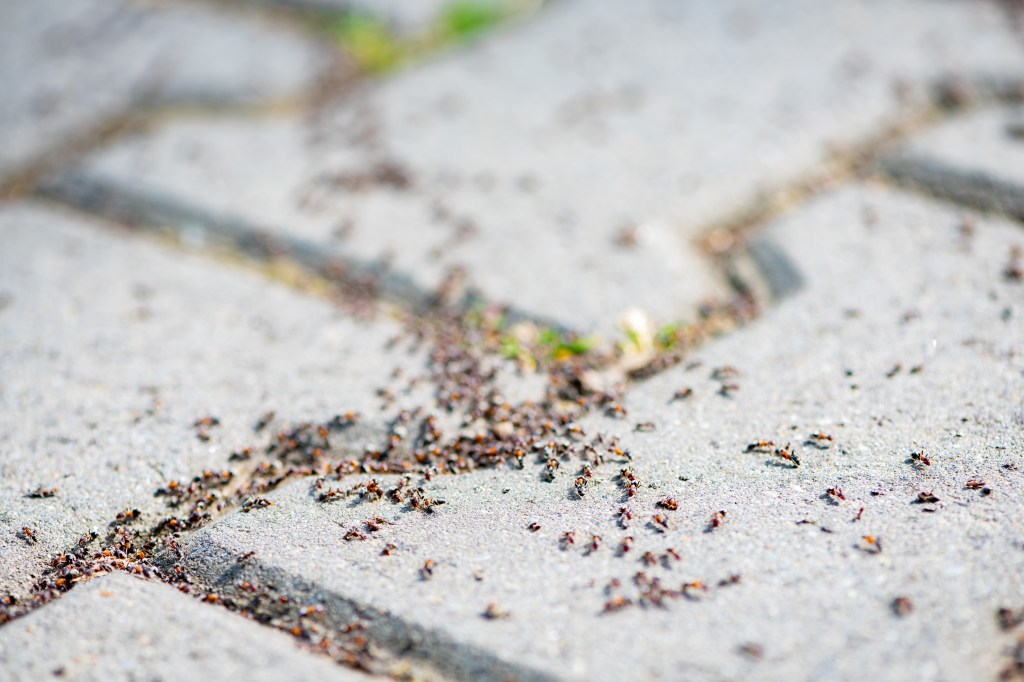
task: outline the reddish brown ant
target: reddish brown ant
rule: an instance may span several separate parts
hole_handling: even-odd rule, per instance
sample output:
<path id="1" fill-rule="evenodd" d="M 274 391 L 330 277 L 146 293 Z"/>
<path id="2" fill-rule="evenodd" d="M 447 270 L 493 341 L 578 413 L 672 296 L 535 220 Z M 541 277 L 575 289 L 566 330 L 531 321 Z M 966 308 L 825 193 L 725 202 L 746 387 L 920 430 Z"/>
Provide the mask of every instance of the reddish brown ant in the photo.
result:
<path id="1" fill-rule="evenodd" d="M 902 618 L 908 616 L 914 609 L 913 603 L 907 596 L 899 596 L 894 598 L 891 604 L 891 607 L 895 615 Z"/>
<path id="2" fill-rule="evenodd" d="M 831 498 L 841 500 L 845 502 L 846 498 L 841 488 L 837 487 L 831 487 L 826 490 L 826 494 Z"/>
<path id="3" fill-rule="evenodd" d="M 931 458 L 924 454 L 925 453 L 912 452 L 910 456 L 910 461 L 917 465 L 930 466 L 932 463 Z"/>
<path id="4" fill-rule="evenodd" d="M 691 397 L 693 394 L 693 389 L 688 387 L 684 387 L 683 389 L 678 390 L 673 394 L 672 401 L 677 401 L 684 400 Z"/>
<path id="5" fill-rule="evenodd" d="M 807 444 L 812 445 L 820 449 L 824 449 L 830 447 L 834 442 L 834 438 L 830 435 L 823 433 L 811 433 L 806 443 Z"/>
<path id="6" fill-rule="evenodd" d="M 54 497 L 60 489 L 56 487 L 46 487 L 40 486 L 35 489 L 25 494 L 25 497 L 30 498 L 47 498 Z"/>
<path id="7" fill-rule="evenodd" d="M 616 612 L 632 605 L 633 604 L 632 600 L 622 596 L 614 596 L 604 604 L 604 612 Z"/>
<path id="8" fill-rule="evenodd" d="M 799 457 L 791 450 L 791 446 L 787 443 L 786 447 L 779 447 L 774 450 L 774 455 L 790 462 L 791 462 L 794 467 L 799 467 L 801 463 Z"/>
<path id="9" fill-rule="evenodd" d="M 721 527 L 725 521 L 727 513 L 725 510 L 720 510 L 712 515 L 708 523 L 707 529 L 710 531 Z"/>
<path id="10" fill-rule="evenodd" d="M 619 554 L 622 555 L 626 554 L 631 551 L 633 545 L 634 539 L 631 535 L 623 538 L 620 547 Z"/>
<path id="11" fill-rule="evenodd" d="M 583 476 L 578 476 L 575 480 L 574 486 L 576 494 L 579 498 L 583 498 L 586 493 L 587 483 L 587 479 Z"/>
<path id="12" fill-rule="evenodd" d="M 861 537 L 867 546 L 863 551 L 876 554 L 881 553 L 882 547 L 880 539 L 872 535 L 865 535 Z"/>
<path id="13" fill-rule="evenodd" d="M 511 617 L 510 613 L 501 609 L 496 603 L 489 603 L 481 615 L 486 619 L 491 620 L 506 619 Z"/>

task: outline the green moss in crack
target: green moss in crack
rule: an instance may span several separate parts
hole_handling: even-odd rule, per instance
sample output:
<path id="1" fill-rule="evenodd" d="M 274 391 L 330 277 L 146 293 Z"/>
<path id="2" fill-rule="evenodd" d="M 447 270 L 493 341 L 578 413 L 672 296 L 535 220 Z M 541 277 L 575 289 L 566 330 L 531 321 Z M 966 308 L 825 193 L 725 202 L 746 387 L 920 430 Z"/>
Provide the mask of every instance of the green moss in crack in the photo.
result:
<path id="1" fill-rule="evenodd" d="M 399 40 L 385 21 L 370 14 L 355 12 L 340 17 L 333 22 L 332 32 L 364 71 L 371 73 L 381 73 L 389 71 L 400 65 L 409 55 L 408 47 Z"/>
<path id="2" fill-rule="evenodd" d="M 443 42 L 458 42 L 470 39 L 499 24 L 509 17 L 510 10 L 506 3 L 483 0 L 455 0 L 446 5 L 439 19 L 438 31 Z"/>

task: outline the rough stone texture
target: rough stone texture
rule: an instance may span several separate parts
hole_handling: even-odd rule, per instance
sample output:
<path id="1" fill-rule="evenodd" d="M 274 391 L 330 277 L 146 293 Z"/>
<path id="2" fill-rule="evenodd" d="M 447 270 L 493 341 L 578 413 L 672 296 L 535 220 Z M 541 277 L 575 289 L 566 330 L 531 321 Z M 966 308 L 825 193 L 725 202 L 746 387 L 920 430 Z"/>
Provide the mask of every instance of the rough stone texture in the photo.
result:
<path id="1" fill-rule="evenodd" d="M 25 162 L 31 161 L 135 105 L 186 102 L 205 104 L 254 103 L 297 94 L 315 82 L 326 63 L 326 55 L 315 44 L 280 27 L 196 5 L 123 2 L 119 0 L 42 0 L 31 2 L 5 2 L 0 9 L 0 80 L 5 84 L 0 101 L 0 179 Z"/>
<path id="2" fill-rule="evenodd" d="M 0 667 L 6 680 L 13 682 L 54 678 L 80 680 L 240 679 L 253 680 L 367 680 L 371 678 L 299 649 L 291 638 L 245 620 L 216 607 L 207 607 L 167 586 L 116 573 L 81 586 L 60 601 L 0 629 Z"/>
<path id="3" fill-rule="evenodd" d="M 903 2 L 700 3 L 688 6 L 661 0 L 627 3 L 566 1 L 553 4 L 530 23 L 498 33 L 476 45 L 373 85 L 312 125 L 295 120 L 175 124 L 142 138 L 125 140 L 93 158 L 78 173 L 99 182 L 301 236 L 357 260 L 385 260 L 429 291 L 453 265 L 467 268 L 469 280 L 488 296 L 583 330 L 610 331 L 625 308 L 640 307 L 662 322 L 688 315 L 704 297 L 727 295 L 725 283 L 691 243 L 709 223 L 729 217 L 760 194 L 782 188 L 814 171 L 838 148 L 855 145 L 901 119 L 928 80 L 948 72 L 970 74 L 1019 69 L 1022 54 L 1003 15 L 990 4 Z"/>
<path id="4" fill-rule="evenodd" d="M 23 205 L 3 208 L 0 219 L 0 413 L 0 591 L 23 589 L 47 558 L 72 543 L 92 526 L 104 525 L 125 508 L 139 508 L 148 522 L 165 509 L 153 492 L 171 480 L 188 480 L 203 469 L 227 467 L 230 452 L 263 442 L 276 429 L 297 421 L 324 420 L 348 411 L 362 412 L 366 421 L 350 433 L 349 446 L 361 453 L 364 445 L 383 442 L 386 426 L 376 389 L 392 385 L 398 394 L 395 410 L 409 402 L 425 403 L 427 394 L 406 395 L 390 376 L 394 367 L 404 367 L 408 376 L 424 366 L 424 356 L 400 345 L 392 352 L 383 348 L 400 327 L 388 321 L 356 321 L 326 303 L 249 273 L 180 253 L 53 210 Z M 205 415 L 217 416 L 223 424 L 210 430 L 208 443 L 199 442 L 192 423 Z M 276 410 L 278 421 L 258 437 L 252 424 L 268 410 Z M 39 486 L 59 486 L 56 497 L 28 500 L 23 495 Z M 36 530 L 39 542 L 31 546 L 15 535 L 26 525 Z"/>
<path id="5" fill-rule="evenodd" d="M 1017 218 L 1024 218 L 1024 116 L 1019 108 L 992 107 L 978 109 L 951 119 L 914 137 L 882 162 L 882 169 L 898 181 L 941 197 L 986 210 L 1001 212 Z"/>
<path id="6" fill-rule="evenodd" d="M 445 673 L 468 679 L 871 679 L 911 680 L 992 679 L 1011 640 L 999 631 L 994 613 L 999 606 L 1020 607 L 1024 554 L 1024 448 L 1019 436 L 1024 417 L 1023 288 L 1002 275 L 1009 248 L 1024 241 L 1017 225 L 981 218 L 973 235 L 964 235 L 958 211 L 890 190 L 857 186 L 817 200 L 772 227 L 765 236 L 792 257 L 807 286 L 761 320 L 697 353 L 697 368 L 678 367 L 636 388 L 628 397 L 629 420 L 594 419 L 589 428 L 621 432 L 643 486 L 629 499 L 614 479 L 622 463 L 599 466 L 584 499 L 574 499 L 568 462 L 554 484 L 541 482 L 538 466 L 435 480 L 428 489 L 448 504 L 428 516 L 384 504 L 319 504 L 305 481 L 276 491 L 276 505 L 252 514 L 234 514 L 192 536 L 187 553 L 191 567 L 224 591 L 242 577 L 322 601 L 340 623 L 356 611 L 373 622 L 369 634 L 386 646 L 429 659 Z M 602 613 L 610 579 L 622 580 L 615 593 L 637 599 L 632 577 L 640 570 L 676 589 L 685 581 L 704 580 L 711 588 L 657 607 Z M 745 452 L 746 444 L 762 439 L 793 444 L 803 463 L 795 469 L 769 454 Z M 344 529 L 379 513 L 394 522 L 365 541 L 343 542 Z M 738 390 L 724 397 L 708 374 L 725 365 L 736 368 Z M 682 559 L 646 567 L 638 560 L 647 549 L 661 556 L 671 546 Z M 820 450 L 803 442 L 813 432 L 831 433 L 835 442 Z M 635 515 L 628 531 L 617 527 L 614 513 L 625 504 Z M 910 598 L 914 611 L 899 618 L 891 604 L 898 595 Z M 679 511 L 659 510 L 654 503 L 668 494 L 679 499 Z M 490 602 L 510 615 L 493 621 L 482 617 Z M 911 465 L 909 454 L 924 449 L 932 465 Z M 985 481 L 991 495 L 964 487 L 971 478 Z M 576 544 L 560 551 L 559 537 L 575 530 Z M 632 433 L 634 422 L 654 421 L 652 433 Z M 913 504 L 920 492 L 935 492 L 938 503 Z M 728 512 L 721 528 L 707 526 L 718 509 Z M 656 532 L 654 513 L 667 515 L 669 528 Z M 846 500 L 828 500 L 827 487 L 841 487 Z M 687 401 L 671 400 L 684 385 L 695 391 Z M 615 552 L 626 535 L 635 538 L 629 553 Z M 878 537 L 883 551 L 872 553 L 864 535 Z M 588 554 L 592 533 L 602 536 L 602 548 Z M 429 558 L 437 566 L 425 580 L 419 570 Z M 399 546 L 394 556 L 380 556 L 386 541 Z M 235 557 L 256 551 L 241 571 Z M 739 584 L 717 585 L 738 573 Z"/>

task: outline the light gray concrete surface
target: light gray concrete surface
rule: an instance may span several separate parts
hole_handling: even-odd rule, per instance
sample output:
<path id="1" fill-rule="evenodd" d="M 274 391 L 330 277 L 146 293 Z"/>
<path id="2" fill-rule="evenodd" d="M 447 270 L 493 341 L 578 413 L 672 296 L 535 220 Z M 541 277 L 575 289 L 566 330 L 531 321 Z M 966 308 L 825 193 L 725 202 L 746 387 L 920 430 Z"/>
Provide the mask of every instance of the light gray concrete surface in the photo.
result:
<path id="1" fill-rule="evenodd" d="M 828 4 L 798 1 L 766 4 L 743 1 L 686 5 L 659 0 L 617 4 L 567 0 L 553 4 L 527 24 L 500 32 L 477 45 L 372 84 L 311 125 L 298 120 L 183 122 L 113 145 L 70 174 L 264 226 L 309 239 L 356 260 L 385 260 L 428 290 L 454 265 L 466 268 L 470 281 L 487 296 L 583 330 L 611 331 L 623 310 L 636 307 L 650 312 L 658 323 L 689 315 L 704 297 L 728 295 L 725 284 L 691 243 L 710 223 L 730 217 L 757 198 L 817 172 L 836 150 L 857 145 L 915 110 L 930 79 L 949 72 L 967 75 L 1019 69 L 1023 54 L 1005 18 L 993 5 L 907 1 Z"/>
<path id="2" fill-rule="evenodd" d="M 434 480 L 428 493 L 448 502 L 435 514 L 423 515 L 386 504 L 322 505 L 310 493 L 310 482 L 296 482 L 272 495 L 277 504 L 257 514 L 234 514 L 192 536 L 187 549 L 189 566 L 221 590 L 243 577 L 296 594 L 315 595 L 340 622 L 357 612 L 372 623 L 370 631 L 383 645 L 429 659 L 447 674 L 468 679 L 624 679 L 919 680 L 993 679 L 1011 641 L 997 629 L 996 608 L 1020 605 L 1024 588 L 1024 446 L 1023 288 L 1001 275 L 1009 248 L 1024 241 L 1017 225 L 979 217 L 974 235 L 964 236 L 957 210 L 883 188 L 855 187 L 822 197 L 772 226 L 765 235 L 795 260 L 808 286 L 760 320 L 696 353 L 700 367 L 679 366 L 635 388 L 627 399 L 628 420 L 594 419 L 587 429 L 620 432 L 642 486 L 628 499 L 614 477 L 623 463 L 600 465 L 584 499 L 573 499 L 570 462 L 552 484 L 541 481 L 539 466 Z M 616 595 L 638 600 L 632 577 L 640 570 L 672 590 L 699 579 L 711 589 L 656 605 L 604 613 L 604 605 Z M 746 452 L 747 444 L 761 439 L 793 444 L 803 463 L 795 469 L 769 454 Z M 378 514 L 394 522 L 365 541 L 343 541 L 344 530 Z M 709 375 L 723 365 L 736 368 L 738 389 L 725 398 Z M 803 444 L 811 433 L 828 433 L 836 440 L 825 450 Z M 891 605 L 898 596 L 910 599 L 914 610 L 900 618 Z M 626 530 L 614 518 L 623 505 L 635 516 Z M 667 495 L 679 499 L 677 512 L 655 507 Z M 654 421 L 654 432 L 633 433 L 634 422 Z M 931 466 L 909 463 L 914 451 L 929 455 Z M 984 481 L 992 494 L 966 488 L 968 480 Z M 575 544 L 560 550 L 560 536 L 574 530 Z M 913 504 L 921 492 L 935 493 L 936 503 Z M 693 397 L 673 402 L 673 393 L 692 386 Z M 720 528 L 707 526 L 719 509 L 727 513 Z M 846 500 L 828 500 L 829 487 L 840 487 Z M 508 617 L 484 619 L 489 603 Z M 655 567 L 639 561 L 646 550 L 657 554 Z M 429 558 L 436 565 L 428 580 L 419 570 Z M 252 550 L 256 554 L 239 570 L 236 557 Z M 651 523 L 657 513 L 667 516 L 667 529 Z M 601 548 L 587 552 L 594 534 L 602 536 Z M 660 564 L 670 546 L 681 556 Z M 391 556 L 380 556 L 389 541 L 398 547 Z M 620 550 L 626 536 L 634 538 L 629 553 Z M 878 538 L 880 554 L 862 538 Z"/>
<path id="3" fill-rule="evenodd" d="M 185 102 L 201 104 L 241 104 L 262 102 L 296 95 L 312 85 L 327 65 L 327 55 L 315 44 L 288 29 L 195 4 L 123 2 L 119 0 L 41 0 L 30 2 L 5 2 L 0 9 L 0 80 L 4 83 L 0 104 L 0 177 L 77 137 L 134 105 Z"/>
<path id="4" fill-rule="evenodd" d="M 897 181 L 947 199 L 985 210 L 1001 212 L 1019 219 L 1024 217 L 1024 110 L 1019 107 L 989 106 L 970 111 L 914 136 L 882 162 L 882 168 Z"/>
<path id="5" fill-rule="evenodd" d="M 362 413 L 364 421 L 352 430 L 333 435 L 333 445 L 361 452 L 366 445 L 381 446 L 392 412 L 382 413 L 377 388 L 393 387 L 397 395 L 393 409 L 427 402 L 428 390 L 406 394 L 391 370 L 403 367 L 407 378 L 424 368 L 425 356 L 401 343 L 390 353 L 383 348 L 401 327 L 385 319 L 356 321 L 329 303 L 266 280 L 261 275 L 163 248 L 159 245 L 59 211 L 28 205 L 9 205 L 0 212 L 0 494 L 0 592 L 25 588 L 50 556 L 70 546 L 93 525 L 105 528 L 118 512 L 137 507 L 148 525 L 168 513 L 154 491 L 171 480 L 190 480 L 203 469 L 235 467 L 227 458 L 234 451 L 263 444 L 286 425 L 311 420 L 322 422 L 349 411 Z M 208 414 L 219 418 L 222 425 L 210 429 L 208 442 L 200 442 L 192 423 Z M 254 422 L 268 410 L 276 410 L 276 421 L 260 435 L 253 433 Z M 32 499 L 23 496 L 39 486 L 60 488 L 56 497 Z M 35 530 L 39 541 L 31 545 L 16 535 L 25 525 Z"/>
<path id="6" fill-rule="evenodd" d="M 229 679 L 264 680 L 367 680 L 371 678 L 300 649 L 291 637 L 245 620 L 218 607 L 207 607 L 163 584 L 139 580 L 124 574 L 112 574 L 79 587 L 59 601 L 0 629 L 0 673 L 10 682 L 47 679 L 130 681 L 144 680 Z"/>

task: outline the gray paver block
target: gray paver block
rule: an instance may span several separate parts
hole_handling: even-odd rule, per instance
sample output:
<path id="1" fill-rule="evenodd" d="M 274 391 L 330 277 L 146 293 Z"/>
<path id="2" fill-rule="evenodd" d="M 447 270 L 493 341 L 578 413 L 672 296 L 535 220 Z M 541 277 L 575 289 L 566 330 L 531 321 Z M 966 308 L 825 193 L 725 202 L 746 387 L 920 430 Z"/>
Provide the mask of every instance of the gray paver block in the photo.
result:
<path id="1" fill-rule="evenodd" d="M 81 134 L 134 105 L 185 101 L 202 104 L 248 104 L 295 95 L 309 87 L 327 64 L 327 55 L 316 44 L 284 28 L 208 8 L 178 4 L 147 4 L 106 0 L 44 0 L 28 3 L 5 3 L 0 12 L 0 79 L 5 83 L 0 103 L 0 177 Z"/>
<path id="2" fill-rule="evenodd" d="M 465 678 L 662 679 L 958 679 L 994 677 L 1010 640 L 998 630 L 994 612 L 1001 606 L 1020 606 L 1024 559 L 1020 518 L 1024 488 L 1022 324 L 1023 289 L 1000 275 L 1007 249 L 1022 240 L 1018 226 L 982 219 L 969 245 L 962 242 L 957 211 L 882 188 L 856 187 L 817 200 L 775 225 L 765 236 L 791 255 L 808 281 L 806 288 L 758 321 L 697 353 L 700 368 L 677 367 L 635 388 L 627 400 L 629 420 L 596 419 L 589 427 L 620 432 L 643 484 L 633 499 L 613 479 L 622 463 L 599 466 L 584 499 L 574 499 L 568 470 L 553 484 L 540 481 L 540 466 L 436 479 L 427 488 L 448 503 L 436 514 L 422 515 L 387 504 L 320 505 L 309 493 L 310 482 L 297 482 L 274 493 L 277 504 L 256 514 L 233 514 L 190 538 L 188 564 L 221 591 L 242 578 L 318 599 L 343 621 L 355 609 L 375 621 L 374 637 L 411 655 L 427 657 L 448 674 Z M 602 612 L 614 595 L 638 599 L 632 578 L 640 570 L 670 589 L 698 579 L 711 587 L 665 605 Z M 745 452 L 747 444 L 762 439 L 793 443 L 803 461 L 798 469 L 769 454 Z M 393 522 L 364 541 L 344 542 L 344 529 L 379 514 Z M 725 398 L 708 373 L 723 365 L 737 368 L 739 389 Z M 821 451 L 802 442 L 813 432 L 828 432 L 836 441 Z M 892 612 L 898 596 L 909 597 L 915 608 L 902 618 Z M 622 505 L 633 511 L 630 529 L 620 529 L 614 517 Z M 669 494 L 679 500 L 679 511 L 660 510 L 654 503 Z M 907 463 L 912 450 L 930 453 L 930 467 Z M 991 495 L 964 488 L 969 479 L 985 480 Z M 489 620 L 482 616 L 492 602 L 509 617 Z M 913 504 L 920 492 L 935 492 L 938 504 Z M 654 421 L 653 433 L 633 433 L 633 422 Z M 708 522 L 719 509 L 727 512 L 724 524 L 712 530 Z M 878 537 L 882 552 L 866 551 L 865 534 Z M 682 385 L 694 388 L 691 399 L 671 400 Z M 429 558 L 436 564 L 430 579 L 422 579 L 420 569 Z M 244 570 L 237 570 L 237 555 L 256 551 Z M 840 487 L 847 499 L 829 501 L 826 488 Z M 575 530 L 575 544 L 560 550 L 561 535 Z M 657 512 L 669 518 L 663 533 L 651 521 Z M 656 552 L 657 566 L 643 566 L 643 552 Z M 602 548 L 588 554 L 592 534 L 602 536 Z M 627 535 L 635 539 L 629 553 L 616 552 Z M 682 558 L 661 563 L 670 546 Z M 398 547 L 391 556 L 380 556 L 389 541 Z M 612 579 L 623 584 L 606 594 Z"/>
<path id="3" fill-rule="evenodd" d="M 123 574 L 113 574 L 83 585 L 63 599 L 0 629 L 0 666 L 6 680 L 16 681 L 54 678 L 82 680 L 192 679 L 311 680 L 370 680 L 366 676 L 300 649 L 289 636 L 249 622 L 220 608 L 203 605 L 165 585 L 133 578 Z"/>
<path id="4" fill-rule="evenodd" d="M 266 443 L 284 425 L 312 419 L 322 421 L 349 411 L 363 413 L 364 423 L 332 439 L 356 451 L 383 443 L 390 413 L 383 413 L 376 390 L 391 385 L 398 396 L 393 408 L 427 403 L 427 390 L 407 393 L 390 378 L 396 366 L 412 377 L 426 365 L 424 353 L 384 347 L 402 327 L 388 320 L 356 321 L 322 300 L 302 295 L 252 273 L 221 267 L 59 212 L 29 205 L 6 206 L 0 214 L 0 301 L 0 453 L 0 591 L 24 589 L 48 558 L 70 546 L 92 526 L 104 527 L 119 511 L 138 507 L 146 524 L 168 513 L 154 491 L 171 480 L 189 480 L 204 469 L 235 468 L 228 455 L 237 450 Z M 222 425 L 209 430 L 209 442 L 200 442 L 192 424 L 206 414 L 218 417 Z M 277 421 L 260 435 L 253 434 L 253 423 L 268 410 L 276 410 Z M 55 498 L 27 499 L 24 495 L 39 486 L 60 488 Z M 35 529 L 39 541 L 31 546 L 15 535 L 25 526 Z"/>
<path id="5" fill-rule="evenodd" d="M 882 162 L 881 168 L 896 180 L 948 199 L 981 209 L 1001 212 L 1017 218 L 1024 217 L 1024 121 L 1019 108 L 991 107 L 976 110 L 953 118 L 912 138 Z"/>
<path id="6" fill-rule="evenodd" d="M 686 316 L 706 297 L 727 296 L 726 284 L 692 244 L 702 230 L 767 194 L 815 172 L 837 147 L 855 145 L 901 119 L 908 109 L 894 93 L 899 83 L 923 86 L 941 73 L 1006 72 L 1022 61 L 1015 39 L 999 12 L 987 5 L 879 1 L 847 4 L 730 2 L 692 5 L 649 0 L 627 4 L 556 2 L 527 24 L 371 85 L 311 126 L 297 120 L 177 124 L 111 146 L 70 176 L 88 178 L 309 239 L 360 262 L 383 260 L 430 291 L 452 266 L 462 266 L 486 296 L 582 330 L 614 331 L 619 316 L 628 308 L 646 309 L 659 323 Z M 965 30 L 979 39 L 963 43 Z"/>

